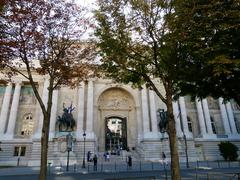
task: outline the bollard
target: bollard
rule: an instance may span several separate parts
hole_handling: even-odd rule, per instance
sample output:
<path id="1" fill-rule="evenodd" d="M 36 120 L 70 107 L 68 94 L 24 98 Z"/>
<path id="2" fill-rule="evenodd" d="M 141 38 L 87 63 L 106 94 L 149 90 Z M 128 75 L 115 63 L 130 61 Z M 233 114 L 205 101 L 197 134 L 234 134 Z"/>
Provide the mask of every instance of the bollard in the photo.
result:
<path id="1" fill-rule="evenodd" d="M 76 172 L 76 164 L 74 164 L 74 172 Z"/>
<path id="2" fill-rule="evenodd" d="M 88 169 L 87 167 L 88 170 L 88 174 L 89 172 L 89 165 L 88 163 Z"/>
<path id="3" fill-rule="evenodd" d="M 17 162 L 17 166 L 19 166 L 20 162 L 20 157 L 18 157 Z"/>
<path id="4" fill-rule="evenodd" d="M 197 159 L 197 167 L 199 167 L 199 163 Z"/>
<path id="5" fill-rule="evenodd" d="M 198 172 L 197 168 L 195 168 L 196 174 L 195 179 L 198 180 Z"/>
<path id="6" fill-rule="evenodd" d="M 207 180 L 210 180 L 209 173 L 207 173 Z"/>
<path id="7" fill-rule="evenodd" d="M 51 166 L 51 162 L 48 162 L 48 174 L 50 175 Z"/>
<path id="8" fill-rule="evenodd" d="M 218 159 L 217 161 L 218 165 L 218 168 L 220 168 L 220 164 Z"/>
<path id="9" fill-rule="evenodd" d="M 152 164 L 152 171 L 154 169 L 153 162 L 152 162 L 151 166 Z"/>
<path id="10" fill-rule="evenodd" d="M 165 180 L 168 180 L 167 173 L 166 165 L 165 162 L 163 162 L 165 175 Z"/>
<path id="11" fill-rule="evenodd" d="M 140 160 L 139 169 L 140 167 L 140 173 L 142 168 L 141 167 L 141 162 Z"/>

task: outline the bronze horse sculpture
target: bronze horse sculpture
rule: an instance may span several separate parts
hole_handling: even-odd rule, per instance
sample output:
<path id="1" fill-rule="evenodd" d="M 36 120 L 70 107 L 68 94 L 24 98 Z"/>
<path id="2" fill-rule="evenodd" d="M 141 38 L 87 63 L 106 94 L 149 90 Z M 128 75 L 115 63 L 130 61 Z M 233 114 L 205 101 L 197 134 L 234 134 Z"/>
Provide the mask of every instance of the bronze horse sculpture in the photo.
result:
<path id="1" fill-rule="evenodd" d="M 70 107 L 66 108 L 63 103 L 63 112 L 62 117 L 60 116 L 57 117 L 57 121 L 58 127 L 60 132 L 65 131 L 73 131 L 76 124 L 76 123 L 73 117 L 72 112 L 75 108 L 72 107 L 72 103 Z"/>

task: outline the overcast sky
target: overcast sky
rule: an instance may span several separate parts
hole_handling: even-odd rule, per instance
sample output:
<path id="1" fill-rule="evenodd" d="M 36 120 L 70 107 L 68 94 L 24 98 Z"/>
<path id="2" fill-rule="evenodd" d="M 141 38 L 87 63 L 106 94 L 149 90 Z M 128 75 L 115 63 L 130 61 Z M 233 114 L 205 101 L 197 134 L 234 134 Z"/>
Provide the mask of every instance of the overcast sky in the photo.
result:
<path id="1" fill-rule="evenodd" d="M 76 0 L 76 2 L 84 6 L 88 6 L 86 7 L 92 6 L 95 1 L 96 0 Z"/>

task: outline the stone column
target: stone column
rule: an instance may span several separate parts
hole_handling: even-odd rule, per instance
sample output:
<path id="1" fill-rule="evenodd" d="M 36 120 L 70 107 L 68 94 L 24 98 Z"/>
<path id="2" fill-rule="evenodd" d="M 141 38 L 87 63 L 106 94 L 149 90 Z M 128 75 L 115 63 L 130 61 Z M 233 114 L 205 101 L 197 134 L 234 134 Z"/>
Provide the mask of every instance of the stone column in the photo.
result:
<path id="1" fill-rule="evenodd" d="M 153 133 L 157 133 L 158 131 L 157 117 L 157 113 L 155 100 L 154 91 L 151 90 L 149 91 L 150 95 L 150 108 L 152 127 L 152 131 Z"/>
<path id="2" fill-rule="evenodd" d="M 93 90 L 93 81 L 89 81 L 88 84 L 87 102 L 87 115 L 86 130 L 89 134 L 89 132 L 92 133 L 93 131 L 93 102 L 94 104 L 93 100 L 94 102 L 93 95 L 94 97 Z"/>
<path id="3" fill-rule="evenodd" d="M 143 128 L 143 132 L 144 134 L 150 132 L 149 115 L 148 103 L 147 94 L 147 90 L 145 86 L 142 90 L 141 98 L 142 102 L 142 112 Z"/>
<path id="4" fill-rule="evenodd" d="M 229 121 L 231 128 L 233 134 L 237 134 L 238 133 L 236 127 L 236 125 L 234 119 L 234 115 L 232 110 L 231 103 L 229 102 L 227 102 L 226 107 Z"/>
<path id="5" fill-rule="evenodd" d="M 201 134 L 201 135 L 205 136 L 206 134 L 206 129 L 204 117 L 202 108 L 201 101 L 197 99 L 195 101 L 196 103 L 198 118 L 200 128 Z"/>
<path id="6" fill-rule="evenodd" d="M 36 117 L 36 119 L 38 119 L 37 123 L 38 121 L 37 129 L 34 135 L 34 138 L 41 138 L 43 123 L 43 113 L 41 108 L 40 107 L 39 105 L 40 110 L 39 111 L 39 117 Z M 42 96 L 42 100 L 45 107 L 46 109 L 47 107 L 48 95 L 49 79 L 47 78 L 45 78 L 43 89 Z"/>
<path id="7" fill-rule="evenodd" d="M 182 137 L 182 131 L 181 124 L 180 119 L 181 121 L 180 116 L 180 114 L 178 104 L 178 102 L 174 101 L 173 102 L 173 112 L 176 125 L 176 128 L 177 136 Z"/>
<path id="8" fill-rule="evenodd" d="M 14 135 L 15 126 L 17 117 L 18 108 L 19 104 L 19 100 L 21 89 L 21 82 L 16 82 L 15 87 L 12 103 L 10 113 L 8 125 L 6 133 L 7 138 L 12 139 L 13 139 Z"/>
<path id="9" fill-rule="evenodd" d="M 79 92 L 78 107 L 78 111 L 77 126 L 77 137 L 78 139 L 82 138 L 83 127 L 84 115 L 84 98 L 85 100 L 84 91 L 85 86 L 84 82 L 82 82 L 80 83 Z"/>
<path id="10" fill-rule="evenodd" d="M 189 136 L 190 134 L 188 127 L 187 116 L 186 107 L 184 97 L 180 97 L 179 99 L 179 103 L 181 112 L 181 116 L 183 128 L 183 130 L 186 136 Z"/>
<path id="11" fill-rule="evenodd" d="M 0 117 L 0 137 L 3 133 L 4 134 L 5 129 L 7 120 L 8 114 L 10 103 L 11 96 L 12 90 L 12 83 L 8 83 L 8 86 L 7 84 L 3 100 L 1 112 Z"/>
<path id="12" fill-rule="evenodd" d="M 228 121 L 227 112 L 225 106 L 225 104 L 223 102 L 223 98 L 219 98 L 219 103 L 222 119 L 225 132 L 225 134 L 229 134 L 231 133 L 230 126 Z"/>
<path id="13" fill-rule="evenodd" d="M 212 135 L 213 133 L 211 124 L 211 120 L 208 106 L 207 99 L 203 99 L 202 101 L 202 105 L 204 113 L 205 120 L 206 122 L 207 130 L 208 134 Z"/>
<path id="14" fill-rule="evenodd" d="M 58 90 L 54 90 L 53 92 L 52 103 L 51 115 L 50 122 L 50 126 L 49 139 L 54 138 L 55 134 L 55 128 L 57 116 L 57 112 L 58 98 Z"/>

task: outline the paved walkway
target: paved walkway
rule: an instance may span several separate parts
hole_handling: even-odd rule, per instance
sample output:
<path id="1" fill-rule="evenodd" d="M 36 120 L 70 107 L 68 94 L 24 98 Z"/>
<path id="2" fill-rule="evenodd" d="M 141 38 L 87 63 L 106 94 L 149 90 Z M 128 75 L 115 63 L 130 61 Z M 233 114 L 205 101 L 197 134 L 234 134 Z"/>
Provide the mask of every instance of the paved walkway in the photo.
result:
<path id="1" fill-rule="evenodd" d="M 53 166 L 48 168 L 48 179 L 61 180 L 93 179 L 97 180 L 110 179 L 129 179 L 127 180 L 136 179 L 166 179 L 166 178 L 170 179 L 170 166 L 159 162 L 150 162 L 144 161 L 144 162 L 135 160 L 131 168 L 127 166 L 125 161 L 113 161 L 113 157 L 110 162 L 101 161 L 98 165 L 97 172 L 93 170 L 93 162 L 86 163 L 86 168 L 82 168 L 81 165 L 75 165 L 69 166 L 69 172 L 66 171 L 66 166 Z M 229 179 L 230 177 L 233 179 L 237 179 L 237 176 L 240 171 L 240 162 L 211 162 L 206 161 L 202 162 L 190 162 L 190 168 L 186 168 L 186 163 L 180 163 L 182 179 L 206 179 L 210 177 L 215 177 L 209 179 Z M 11 167 L 9 168 L 0 168 L 0 180 L 32 180 L 36 179 L 39 172 L 39 167 Z"/>

